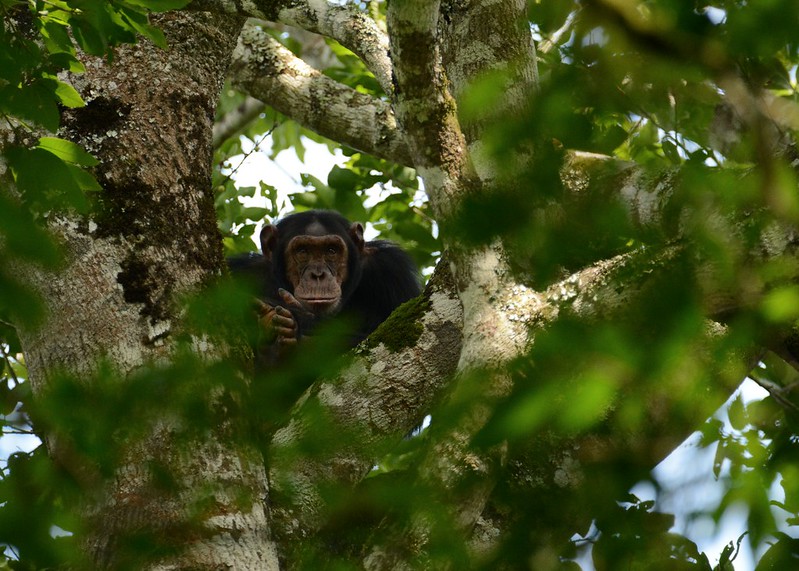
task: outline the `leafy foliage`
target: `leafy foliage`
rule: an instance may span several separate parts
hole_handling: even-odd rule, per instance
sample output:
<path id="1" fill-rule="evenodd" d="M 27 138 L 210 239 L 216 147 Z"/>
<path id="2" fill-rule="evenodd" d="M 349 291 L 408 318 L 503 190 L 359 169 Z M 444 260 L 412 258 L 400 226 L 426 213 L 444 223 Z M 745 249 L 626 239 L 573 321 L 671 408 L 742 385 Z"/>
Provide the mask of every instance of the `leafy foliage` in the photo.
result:
<path id="1" fill-rule="evenodd" d="M 644 2 L 583 1 L 529 3 L 529 18 L 538 38 L 541 87 L 524 118 L 493 116 L 483 139 L 504 174 L 497 192 L 468 201 L 446 229 L 452 241 L 472 246 L 502 240 L 520 276 L 541 291 L 597 261 L 622 254 L 628 262 L 610 279 L 619 294 L 630 294 L 630 310 L 611 322 L 589 322 L 567 308 L 505 372 L 515 385 L 511 395 L 495 399 L 482 392 L 483 370 L 464 382 L 470 389 L 432 411 L 433 426 L 391 451 L 375 450 L 377 469 L 355 489 L 324 490 L 334 514 L 319 540 L 302 545 L 296 559 L 307 568 L 354 568 L 364 541 L 392 537 L 391 530 L 412 530 L 417 517 L 430 523 L 428 559 L 408 559 L 421 568 L 474 563 L 451 515 L 436 504 L 443 491 L 425 480 L 417 467 L 436 439 L 461 423 L 471 401 L 490 409 L 490 421 L 471 445 L 479 452 L 504 449 L 487 513 L 506 523 L 500 548 L 471 566 L 488 568 L 576 569 L 590 557 L 595 569 L 743 570 L 740 551 L 747 547 L 758 556 L 757 570 L 794 568 L 799 557 L 798 374 L 790 362 L 798 346 L 763 355 L 752 348 L 784 334 L 795 344 L 799 302 L 794 255 L 765 262 L 753 257 L 770 225 L 799 223 L 795 161 L 799 8 L 793 0 L 769 2 L 652 0 Z M 3 150 L 22 202 L 0 192 L 0 390 L 5 431 L 29 432 L 32 425 L 65 434 L 79 459 L 109 475 L 118 461 L 118 443 L 136 438 L 160 414 L 187 420 L 185 438 L 232 415 L 245 420 L 229 437 L 259 440 L 281 421 L 300 390 L 341 365 L 336 329 L 314 341 L 314 359 L 296 357 L 249 393 L 234 362 L 209 371 L 186 351 L 168 367 L 153 367 L 124 382 L 107 368 L 91 379 L 62 378 L 31 410 L 23 358 L 12 323 L 34 323 L 43 313 L 14 271 L 15 263 L 34 263 L 57 268 L 60 253 L 37 222 L 49 209 L 81 208 L 98 185 L 89 174 L 95 159 L 67 140 L 37 134 L 59 128 L 59 106 L 81 106 L 80 95 L 57 77 L 60 71 L 82 72 L 74 47 L 112 59 L 113 46 L 141 35 L 162 46 L 164 36 L 147 22 L 146 11 L 176 8 L 184 2 L 86 1 L 19 4 L 4 0 L 0 47 L 0 112 L 20 129 L 26 142 Z M 244 188 L 234 182 L 244 154 L 293 152 L 302 161 L 312 161 L 306 142 L 323 140 L 288 118 L 265 108 L 216 148 L 214 181 L 216 211 L 228 254 L 253 250 L 256 226 L 293 208 L 333 208 L 407 247 L 421 266 L 431 266 L 443 248 L 415 171 L 347 148 L 324 179 L 303 172 L 291 193 L 266 181 Z M 72 509 L 83 484 L 47 459 L 42 448 L 12 455 L 0 480 L 0 539 L 19 560 L 0 563 L 22 569 L 47 568 L 74 557 L 70 538 L 54 538 L 51 525 L 78 532 Z M 712 472 L 723 492 L 718 504 L 687 517 L 707 516 L 718 526 L 728 512 L 744 506 L 747 534 L 730 538 L 720 553 L 707 553 L 678 530 L 671 515 L 660 513 L 660 483 L 654 499 L 641 499 L 628 492 L 638 482 L 652 480 L 651 467 L 687 436 L 683 426 L 699 427 L 702 446 L 716 449 Z M 631 225 L 622 204 L 611 195 L 585 204 L 567 196 L 559 176 L 568 148 L 610 155 L 642 167 L 646 175 L 675 188 L 670 227 L 654 230 Z M 218 283 L 187 309 L 189 327 L 204 334 L 257 338 L 245 294 Z M 706 285 L 694 270 L 699 260 L 709 263 L 737 297 L 729 302 L 737 311 L 712 316 L 724 326 L 708 339 Z M 328 76 L 377 97 L 386 96 L 353 54 L 333 42 Z M 465 121 L 480 114 L 507 87 L 499 72 L 476 82 L 460 110 Z M 770 393 L 764 400 L 731 399 L 723 421 L 715 414 L 753 361 L 752 377 Z M 319 416 L 320 439 L 290 453 L 311 456 L 358 435 L 342 433 Z M 749 117 L 727 106 L 727 95 L 744 86 L 759 96 Z M 217 109 L 221 120 L 246 100 L 228 87 Z M 535 148 L 531 165 L 520 173 L 514 160 L 519 149 Z M 651 277 L 647 290 L 629 293 L 624 287 L 643 274 Z M 774 121 L 784 133 L 773 147 L 765 142 Z M 777 283 L 761 297 L 750 293 L 749 284 Z M 208 394 L 224 394 L 225 410 L 208 406 Z M 369 2 L 360 7 L 379 18 L 384 3 Z M 556 482 L 542 479 L 553 464 L 562 467 Z M 565 286 L 554 294 L 571 301 L 578 293 Z M 304 45 L 288 35 L 282 39 L 298 54 Z M 585 437 L 602 453 L 588 458 Z M 728 222 L 744 212 L 742 227 Z M 681 252 L 665 261 L 663 256 L 678 246 Z M 582 462 L 584 473 L 569 470 Z"/>

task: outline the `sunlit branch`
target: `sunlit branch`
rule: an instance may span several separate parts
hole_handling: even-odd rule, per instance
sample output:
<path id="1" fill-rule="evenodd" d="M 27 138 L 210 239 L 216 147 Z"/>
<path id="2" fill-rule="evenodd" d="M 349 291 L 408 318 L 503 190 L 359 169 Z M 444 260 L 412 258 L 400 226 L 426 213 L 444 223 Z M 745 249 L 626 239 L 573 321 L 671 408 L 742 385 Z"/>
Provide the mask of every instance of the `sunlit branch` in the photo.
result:
<path id="1" fill-rule="evenodd" d="M 232 0 L 196 0 L 189 5 L 189 9 L 239 13 L 274 22 L 282 23 L 332 38 L 356 54 L 373 74 L 385 92 L 390 93 L 392 89 L 391 78 L 391 63 L 388 57 L 388 41 L 385 34 L 371 18 L 351 4 L 340 5 L 329 2 L 312 2 L 292 0 L 252 0 L 247 2 Z"/>
<path id="2" fill-rule="evenodd" d="M 231 66 L 232 81 L 235 86 L 323 136 L 327 136 L 355 149 L 404 165 L 412 165 L 406 144 L 397 128 L 393 113 L 387 103 L 338 83 L 307 65 L 258 26 L 248 25 L 242 33 Z"/>
<path id="3" fill-rule="evenodd" d="M 263 102 L 252 97 L 247 97 L 239 106 L 229 112 L 219 121 L 214 124 L 213 131 L 213 146 L 215 150 L 225 141 L 238 133 L 263 112 L 266 106 Z"/>

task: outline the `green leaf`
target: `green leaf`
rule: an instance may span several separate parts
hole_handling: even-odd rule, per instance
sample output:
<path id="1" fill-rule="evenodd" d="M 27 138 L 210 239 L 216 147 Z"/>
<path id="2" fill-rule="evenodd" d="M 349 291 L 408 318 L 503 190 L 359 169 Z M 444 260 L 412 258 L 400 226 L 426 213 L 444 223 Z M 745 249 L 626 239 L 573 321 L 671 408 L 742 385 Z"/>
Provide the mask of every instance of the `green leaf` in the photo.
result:
<path id="1" fill-rule="evenodd" d="M 55 11 L 48 14 L 48 16 L 41 27 L 40 32 L 45 41 L 45 45 L 51 54 L 60 53 L 72 53 L 74 50 L 73 43 L 68 33 L 65 24 L 69 21 L 70 14 L 62 11 Z"/>
<path id="2" fill-rule="evenodd" d="M 730 404 L 728 411 L 730 422 L 733 428 L 740 431 L 746 427 L 749 421 L 744 404 L 740 396 L 738 396 Z"/>
<path id="3" fill-rule="evenodd" d="M 92 174 L 77 165 L 67 164 L 67 167 L 73 179 L 81 190 L 85 192 L 94 192 L 102 190 L 102 187 Z"/>
<path id="4" fill-rule="evenodd" d="M 711 417 L 700 428 L 700 447 L 706 447 L 720 440 L 723 436 L 724 423 L 719 419 Z"/>
<path id="5" fill-rule="evenodd" d="M 267 208 L 257 207 L 248 207 L 243 210 L 243 217 L 255 221 L 259 221 L 265 218 L 269 211 Z"/>
<path id="6" fill-rule="evenodd" d="M 11 147 L 4 152 L 13 171 L 18 188 L 25 193 L 26 200 L 41 210 L 68 207 L 79 209 L 86 209 L 87 202 L 80 183 L 76 179 L 73 166 L 49 151 L 41 148 L 26 149 L 22 147 Z"/>
<path id="7" fill-rule="evenodd" d="M 316 192 L 313 192 L 317 204 L 316 208 L 334 208 L 335 204 L 335 191 L 316 177 L 306 173 L 302 173 L 300 176 L 302 184 L 307 187 L 311 188 Z M 292 201 L 294 200 L 294 196 L 292 196 Z"/>
<path id="8" fill-rule="evenodd" d="M 55 90 L 55 94 L 63 105 L 70 108 L 77 108 L 85 106 L 85 103 L 76 90 L 70 85 L 59 80 L 57 80 L 57 86 Z"/>
<path id="9" fill-rule="evenodd" d="M 255 196 L 256 191 L 256 187 L 252 186 L 244 186 L 240 187 L 232 187 L 232 192 L 234 196 L 243 197 L 251 197 Z"/>
<path id="10" fill-rule="evenodd" d="M 338 165 L 334 165 L 328 175 L 328 185 L 337 191 L 352 192 L 358 188 L 360 179 L 356 173 L 349 169 L 339 167 Z"/>
<path id="11" fill-rule="evenodd" d="M 681 159 L 678 149 L 676 145 L 670 141 L 664 140 L 661 144 L 662 149 L 666 157 L 674 164 L 681 164 Z"/>
<path id="12" fill-rule="evenodd" d="M 177 10 L 183 8 L 188 5 L 191 0 L 128 0 L 127 3 L 131 5 L 140 6 L 154 12 L 160 12 L 172 10 Z"/>
<path id="13" fill-rule="evenodd" d="M 65 52 L 57 52 L 59 53 L 52 54 L 49 59 L 55 65 L 61 69 L 67 70 L 75 74 L 80 74 L 85 72 L 85 67 L 81 62 L 77 60 L 73 54 Z"/>
<path id="14" fill-rule="evenodd" d="M 84 20 L 77 19 L 72 22 L 71 28 L 74 36 L 80 47 L 86 52 L 92 55 L 101 56 L 105 54 L 108 44 L 96 28 Z"/>
<path id="15" fill-rule="evenodd" d="M 58 138 L 52 137 L 44 137 L 40 138 L 38 147 L 54 154 L 65 161 L 78 165 L 90 167 L 98 165 L 99 161 L 81 147 L 73 142 Z"/>
<path id="16" fill-rule="evenodd" d="M 52 132 L 58 129 L 60 122 L 60 114 L 57 104 L 57 99 L 55 92 L 58 86 L 58 81 L 45 76 L 36 79 L 31 83 L 22 86 L 6 85 L 0 88 L 0 110 L 24 120 L 34 122 Z"/>
<path id="17" fill-rule="evenodd" d="M 303 209 L 324 208 L 329 208 L 329 206 L 321 203 L 319 195 L 314 192 L 305 192 L 291 195 L 291 201 L 295 208 Z"/>
<path id="18" fill-rule="evenodd" d="M 776 288 L 766 295 L 762 303 L 763 313 L 767 319 L 773 322 L 787 322 L 795 320 L 799 317 L 799 287 L 791 285 Z"/>
<path id="19" fill-rule="evenodd" d="M 33 261 L 54 268 L 61 258 L 49 235 L 36 223 L 30 210 L 23 204 L 4 196 L 0 194 L 0 233 L 3 237 L 5 248 L 19 258 Z M 3 298 L 7 295 L 11 298 L 11 293 L 5 288 L 9 285 L 5 283 L 4 288 L 0 289 L 3 293 Z M 0 247 L 0 261 L 4 255 L 4 249 Z M 0 267 L 0 282 L 4 273 L 4 269 Z M 0 298 L 0 303 L 5 300 Z"/>
<path id="20" fill-rule="evenodd" d="M 576 381 L 570 396 L 570 406 L 563 408 L 557 419 L 559 425 L 568 432 L 583 430 L 602 419 L 607 413 L 616 397 L 617 383 L 613 374 L 614 370 L 605 370 L 600 366 L 593 370 L 586 371 L 581 379 Z"/>
<path id="21" fill-rule="evenodd" d="M 137 32 L 152 42 L 158 47 L 162 49 L 167 49 L 167 44 L 166 39 L 162 31 L 156 27 L 150 25 L 146 14 L 122 7 L 120 10 L 124 20 Z"/>

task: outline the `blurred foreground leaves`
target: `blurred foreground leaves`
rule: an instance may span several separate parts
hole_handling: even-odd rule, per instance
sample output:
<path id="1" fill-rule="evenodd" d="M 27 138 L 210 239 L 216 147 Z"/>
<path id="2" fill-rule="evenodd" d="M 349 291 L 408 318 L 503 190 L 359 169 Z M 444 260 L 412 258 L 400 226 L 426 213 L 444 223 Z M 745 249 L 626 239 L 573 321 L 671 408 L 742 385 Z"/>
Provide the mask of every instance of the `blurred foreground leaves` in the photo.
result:
<path id="1" fill-rule="evenodd" d="M 797 1 L 753 3 L 730 0 L 714 3 L 659 0 L 651 2 L 529 2 L 529 15 L 542 41 L 566 29 L 540 57 L 541 89 L 523 117 L 491 117 L 482 139 L 499 172 L 496 193 L 473 196 L 444 230 L 451 243 L 477 247 L 500 239 L 523 281 L 541 291 L 594 262 L 627 255 L 632 261 L 612 282 L 617 292 L 633 291 L 627 311 L 592 321 L 568 310 L 536 336 L 534 346 L 507 368 L 515 386 L 509 397 L 491 400 L 482 391 L 485 371 L 477 371 L 460 400 L 431 410 L 432 426 L 388 454 L 376 450 L 376 469 L 355 489 L 324 489 L 332 514 L 328 527 L 297 556 L 306 569 L 356 567 L 365 544 L 411 528 L 419 514 L 431 521 L 430 560 L 412 560 L 419 568 L 442 562 L 466 565 L 470 551 L 439 499 L 453 492 L 428 486 L 417 470 L 436 439 L 450 433 L 472 401 L 490 406 L 491 420 L 472 445 L 476 451 L 507 446 L 485 514 L 501 538 L 501 548 L 472 566 L 569 570 L 590 545 L 596 569 L 732 569 L 745 541 L 762 557 L 756 569 L 789 569 L 796 565 L 799 485 L 796 371 L 788 362 L 796 352 L 796 258 L 791 252 L 762 261 L 751 254 L 772 247 L 770 229 L 799 223 L 793 121 L 777 123 L 783 132 L 770 143 L 771 122 L 796 114 Z M 71 444 L 67 458 L 47 459 L 43 448 L 11 455 L 0 483 L 0 539 L 20 561 L 8 565 L 30 569 L 52 567 L 75 558 L 71 537 L 54 537 L 54 527 L 79 533 L 74 510 L 95 479 L 112 474 L 128 447 L 145 436 L 154 422 L 175 420 L 177 440 L 188 445 L 212 428 L 232 443 L 250 442 L 261 450 L 303 390 L 341 365 L 338 324 L 310 345 L 270 376 L 247 383 L 250 353 L 208 364 L 186 347 L 170 365 L 151 366 L 124 380 L 105 365 L 92 378 L 58 378 L 49 393 L 31 401 L 12 322 L 34 323 L 43 313 L 17 271 L 20 263 L 58 268 L 60 253 L 38 223 L 51 208 L 84 208 L 96 184 L 88 175 L 94 159 L 62 139 L 30 135 L 28 144 L 4 150 L 17 196 L 0 192 L 0 341 L 3 347 L 1 390 L 5 431 L 31 429 L 60 435 Z M 59 107 L 83 103 L 57 75 L 63 70 L 81 71 L 73 43 L 96 55 L 139 32 L 158 44 L 163 38 L 146 22 L 144 2 L 90 2 L 43 12 L 4 1 L 0 59 L 0 111 L 22 129 L 57 130 Z M 442 247 L 414 170 L 343 148 L 343 160 L 323 179 L 306 174 L 297 177 L 307 192 L 290 197 L 293 208 L 335 208 L 405 245 L 422 267 L 433 263 Z M 696 427 L 701 429 L 701 446 L 715 448 L 713 472 L 723 490 L 721 501 L 705 513 L 716 526 L 733 508 L 744 507 L 748 532 L 718 553 L 704 553 L 674 530 L 672 516 L 658 512 L 659 503 L 630 496 L 628 491 Z M 567 151 L 576 149 L 621 158 L 674 191 L 664 225 L 656 229 L 636 227 L 612 192 L 584 203 L 567 194 L 560 179 Z M 238 189 L 229 174 L 243 146 L 237 134 L 217 148 L 214 185 L 219 223 L 229 252 L 252 251 L 256 222 L 276 217 L 288 207 L 273 185 Z M 187 306 L 191 331 L 255 345 L 258 336 L 246 293 L 222 281 Z M 241 133 L 256 143 L 270 133 L 270 157 L 289 149 L 303 160 L 307 138 L 320 139 L 287 118 L 265 110 Z M 784 115 L 759 113 L 725 122 L 724 96 L 731 76 L 786 111 Z M 312 458 L 358 437 L 319 417 L 318 438 L 289 453 Z M 462 107 L 464 121 L 475 120 L 505 87 L 500 73 L 476 84 Z M 336 65 L 327 74 L 380 96 L 378 89 L 351 54 L 336 47 Z M 755 402 L 732 399 L 727 422 L 713 415 L 748 368 L 770 396 Z M 714 285 L 736 293 L 726 310 L 714 314 L 718 335 L 708 335 L 706 266 L 714 267 Z M 219 113 L 235 108 L 242 95 L 226 90 Z M 775 338 L 788 340 L 779 356 L 760 350 Z M 170 465 L 152 465 L 154 478 L 168 486 Z M 665 266 L 658 256 L 668 247 L 680 247 L 680 255 Z M 518 167 L 519 150 L 535 149 L 530 163 Z M 266 199 L 264 207 L 244 203 L 258 193 Z M 147 6 L 165 10 L 179 3 L 157 2 Z M 563 288 L 565 302 L 579 293 Z"/>

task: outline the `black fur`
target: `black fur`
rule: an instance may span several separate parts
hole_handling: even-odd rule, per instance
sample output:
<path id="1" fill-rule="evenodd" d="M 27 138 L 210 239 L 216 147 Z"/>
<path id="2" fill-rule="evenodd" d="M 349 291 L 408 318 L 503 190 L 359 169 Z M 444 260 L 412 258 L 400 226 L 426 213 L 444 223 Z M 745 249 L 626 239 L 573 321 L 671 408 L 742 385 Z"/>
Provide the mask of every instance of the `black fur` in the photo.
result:
<path id="1" fill-rule="evenodd" d="M 351 223 L 336 211 L 312 210 L 286 216 L 276 224 L 278 239 L 271 262 L 263 254 L 248 254 L 227 260 L 232 273 L 252 282 L 259 298 L 272 305 L 284 305 L 280 300 L 277 288 L 282 288 L 293 294 L 293 285 L 286 279 L 285 256 L 286 246 L 293 237 L 307 233 L 307 229 L 314 225 L 321 225 L 328 234 L 336 234 L 345 241 L 348 251 L 348 278 L 342 285 L 342 306 L 339 313 L 350 318 L 355 325 L 351 346 L 355 345 L 364 339 L 380 325 L 400 304 L 419 295 L 421 291 L 418 269 L 410 256 L 397 245 L 384 239 L 366 242 L 361 254 L 350 235 Z M 299 336 L 306 334 L 316 325 L 316 320 L 291 310 L 299 326 Z"/>

